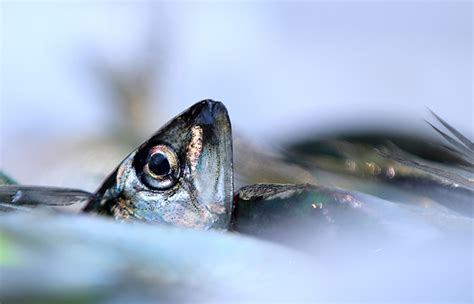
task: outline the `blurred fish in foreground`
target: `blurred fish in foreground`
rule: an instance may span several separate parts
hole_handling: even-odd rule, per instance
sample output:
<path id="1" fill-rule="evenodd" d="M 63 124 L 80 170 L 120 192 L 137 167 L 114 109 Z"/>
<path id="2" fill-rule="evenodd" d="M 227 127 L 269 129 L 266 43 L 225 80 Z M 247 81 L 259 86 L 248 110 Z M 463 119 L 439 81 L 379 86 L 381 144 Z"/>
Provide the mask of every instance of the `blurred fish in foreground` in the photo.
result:
<path id="1" fill-rule="evenodd" d="M 280 297 L 288 300 L 297 289 L 300 299 L 308 299 L 311 294 L 311 286 L 305 286 L 303 278 L 294 277 L 295 271 L 301 272 L 314 264 L 308 257 L 276 245 L 250 239 L 242 236 L 225 234 L 209 231 L 184 230 L 166 226 L 153 226 L 142 224 L 123 224 L 102 218 L 40 213 L 29 214 L 11 214 L 2 216 L 0 224 L 0 242 L 1 246 L 0 265 L 1 272 L 0 299 L 8 302 L 12 301 L 42 303 L 60 302 L 89 303 L 105 302 L 122 303 L 138 302 L 143 303 L 155 303 L 159 301 L 179 301 L 192 302 L 213 299 L 232 301 L 253 298 L 256 294 L 260 298 Z"/>

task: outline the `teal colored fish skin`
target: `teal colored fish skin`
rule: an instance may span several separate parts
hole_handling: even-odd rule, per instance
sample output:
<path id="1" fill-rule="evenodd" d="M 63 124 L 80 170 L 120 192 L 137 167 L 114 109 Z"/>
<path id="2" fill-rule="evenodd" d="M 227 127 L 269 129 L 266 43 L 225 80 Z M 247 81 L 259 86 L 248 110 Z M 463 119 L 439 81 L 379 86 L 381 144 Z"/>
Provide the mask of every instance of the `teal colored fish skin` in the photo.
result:
<path id="1" fill-rule="evenodd" d="M 321 251 L 321 247 L 327 247 L 325 251 L 335 244 L 347 244 L 355 254 L 367 255 L 376 250 L 391 248 L 396 244 L 414 243 L 418 245 L 423 243 L 438 242 L 442 240 L 466 240 L 472 237 L 472 218 L 458 214 L 452 210 L 440 208 L 433 209 L 397 203 L 366 194 L 307 184 L 294 185 L 288 184 L 258 184 L 244 187 L 237 192 L 234 198 L 234 207 L 229 230 L 282 244 L 314 254 Z"/>
<path id="2" fill-rule="evenodd" d="M 234 208 L 231 223 L 230 230 L 268 240 L 314 253 L 319 243 L 323 243 L 322 239 L 330 236 L 339 239 L 347 237 L 350 231 L 360 231 L 373 229 L 377 224 L 370 216 L 366 200 L 362 201 L 350 193 L 335 189 L 307 184 L 302 185 L 280 184 L 258 184 L 244 187 L 237 192 L 234 199 Z"/>

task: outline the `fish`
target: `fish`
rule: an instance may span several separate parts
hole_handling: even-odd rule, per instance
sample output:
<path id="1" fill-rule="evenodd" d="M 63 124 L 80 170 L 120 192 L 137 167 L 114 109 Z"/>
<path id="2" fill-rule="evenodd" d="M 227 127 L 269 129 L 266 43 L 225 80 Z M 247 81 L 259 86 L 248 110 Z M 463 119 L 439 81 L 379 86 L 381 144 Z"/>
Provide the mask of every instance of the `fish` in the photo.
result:
<path id="1" fill-rule="evenodd" d="M 441 136 L 451 145 L 441 148 L 442 162 L 424 158 L 398 144 L 365 144 L 355 140 L 305 141 L 286 147 L 280 155 L 260 152 L 247 143 L 240 142 L 238 162 L 234 163 L 232 129 L 228 112 L 221 102 L 204 99 L 172 119 L 147 140 L 124 158 L 94 193 L 76 189 L 20 185 L 6 175 L 0 175 L 0 212 L 0 220 L 0 269 L 7 279 L 0 287 L 2 298 L 18 302 L 82 300 L 89 302 L 155 301 L 228 301 L 251 300 L 321 302 L 407 300 L 419 299 L 432 302 L 442 298 L 451 301 L 472 301 L 472 213 L 471 142 L 450 127 Z M 56 206 L 74 205 L 86 202 L 79 214 L 70 215 L 55 211 Z M 234 184 L 234 173 L 238 178 L 238 188 Z M 339 286 L 345 286 L 345 292 L 341 294 Z"/>
<path id="2" fill-rule="evenodd" d="M 135 220 L 158 223 L 162 223 L 191 228 L 208 229 L 225 229 L 229 226 L 233 197 L 232 129 L 228 113 L 221 101 L 204 100 L 192 106 L 168 122 L 149 139 L 128 155 L 109 176 L 83 210 L 86 213 L 109 215 L 122 221 Z"/>
<path id="3" fill-rule="evenodd" d="M 299 203 L 301 191 L 308 196 L 326 197 L 325 202 L 334 200 L 344 205 L 345 198 L 354 196 L 354 191 L 369 194 L 364 200 L 375 201 L 377 197 L 391 201 L 402 200 L 418 207 L 428 199 L 469 217 L 473 217 L 472 198 L 474 190 L 472 175 L 472 142 L 434 113 L 435 118 L 448 130 L 444 132 L 430 124 L 451 146 L 430 145 L 427 150 L 436 152 L 441 161 L 429 162 L 417 156 L 409 149 L 399 147 L 409 146 L 421 150 L 419 141 L 407 140 L 405 145 L 398 139 L 392 142 L 389 137 L 376 138 L 368 136 L 361 138 L 336 138 L 329 140 L 301 141 L 286 148 L 282 159 L 261 152 L 247 143 L 239 143 L 237 170 L 242 188 L 234 193 L 234 168 L 233 143 L 231 122 L 226 107 L 220 102 L 208 99 L 197 103 L 172 119 L 124 159 L 93 194 L 82 190 L 18 185 L 5 175 L 2 180 L 10 185 L 0 186 L 0 205 L 2 209 L 23 209 L 29 206 L 64 206 L 86 201 L 86 206 L 82 209 L 83 213 L 110 216 L 121 221 L 141 221 L 201 229 L 217 229 L 238 231 L 239 223 L 257 217 L 250 212 L 240 213 L 241 205 L 250 210 L 259 204 L 245 205 L 250 201 L 269 201 L 283 193 L 294 200 L 293 208 L 307 208 L 305 203 Z M 414 195 L 406 195 L 413 189 L 418 189 Z M 252 230 L 244 229 L 248 234 Z"/>
<path id="4" fill-rule="evenodd" d="M 91 215 L 110 216 L 120 221 L 139 221 L 200 229 L 227 229 L 229 225 L 233 199 L 233 171 L 232 130 L 229 116 L 226 107 L 220 102 L 208 99 L 196 103 L 169 121 L 146 141 L 126 156 L 105 180 L 94 194 L 80 189 L 21 185 L 3 173 L 0 188 L 0 211 L 28 210 L 86 203 L 81 212 Z"/>

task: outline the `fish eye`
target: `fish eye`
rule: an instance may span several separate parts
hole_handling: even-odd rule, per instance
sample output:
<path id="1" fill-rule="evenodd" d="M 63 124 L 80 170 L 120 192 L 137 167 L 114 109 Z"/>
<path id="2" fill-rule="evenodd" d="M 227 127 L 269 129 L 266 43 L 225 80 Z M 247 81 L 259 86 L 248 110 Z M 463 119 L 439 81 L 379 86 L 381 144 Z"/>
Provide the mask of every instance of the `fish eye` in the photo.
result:
<path id="1" fill-rule="evenodd" d="M 176 154 L 171 147 L 164 145 L 158 145 L 150 148 L 143 167 L 142 181 L 150 188 L 158 190 L 165 190 L 175 185 L 178 180 L 180 172 L 179 168 L 180 168 L 178 159 Z"/>

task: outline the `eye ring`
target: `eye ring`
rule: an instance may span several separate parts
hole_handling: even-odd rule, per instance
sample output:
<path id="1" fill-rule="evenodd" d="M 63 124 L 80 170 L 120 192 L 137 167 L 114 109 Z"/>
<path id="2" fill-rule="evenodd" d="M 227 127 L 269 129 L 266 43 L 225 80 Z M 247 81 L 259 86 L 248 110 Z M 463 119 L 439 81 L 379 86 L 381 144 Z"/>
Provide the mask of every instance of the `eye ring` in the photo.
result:
<path id="1" fill-rule="evenodd" d="M 149 149 L 142 171 L 142 180 L 145 184 L 147 186 L 153 189 L 160 190 L 164 190 L 170 188 L 176 184 L 179 178 L 180 170 L 179 160 L 176 154 L 172 148 L 166 145 L 157 145 Z"/>

